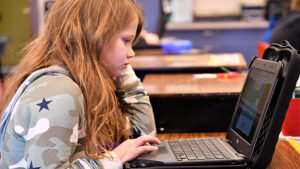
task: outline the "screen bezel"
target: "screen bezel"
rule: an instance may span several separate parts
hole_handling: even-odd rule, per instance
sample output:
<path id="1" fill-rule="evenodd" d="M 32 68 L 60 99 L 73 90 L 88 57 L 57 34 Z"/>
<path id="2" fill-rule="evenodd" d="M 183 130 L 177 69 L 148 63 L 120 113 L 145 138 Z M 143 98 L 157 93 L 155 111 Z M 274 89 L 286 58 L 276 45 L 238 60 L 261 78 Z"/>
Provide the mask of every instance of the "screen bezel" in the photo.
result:
<path id="1" fill-rule="evenodd" d="M 282 64 L 281 62 L 277 62 L 256 58 L 252 63 L 249 69 L 249 72 L 246 79 L 241 93 L 236 106 L 235 111 L 232 118 L 229 129 L 227 133 L 227 137 L 226 137 L 234 148 L 240 153 L 244 155 L 248 159 L 250 159 L 252 155 L 257 139 L 260 130 L 266 113 L 269 108 L 270 102 L 277 83 L 279 73 L 280 73 L 282 68 Z M 270 95 L 269 96 L 265 107 L 263 112 L 261 113 L 261 117 L 254 132 L 253 137 L 251 143 L 250 143 L 241 135 L 238 132 L 234 127 L 235 123 L 236 116 L 238 116 L 238 112 L 237 112 L 240 102 L 242 98 L 242 94 L 244 91 L 247 83 L 250 77 L 250 74 L 253 69 L 258 69 L 275 74 L 275 78 L 273 80 L 273 84 L 271 87 Z"/>

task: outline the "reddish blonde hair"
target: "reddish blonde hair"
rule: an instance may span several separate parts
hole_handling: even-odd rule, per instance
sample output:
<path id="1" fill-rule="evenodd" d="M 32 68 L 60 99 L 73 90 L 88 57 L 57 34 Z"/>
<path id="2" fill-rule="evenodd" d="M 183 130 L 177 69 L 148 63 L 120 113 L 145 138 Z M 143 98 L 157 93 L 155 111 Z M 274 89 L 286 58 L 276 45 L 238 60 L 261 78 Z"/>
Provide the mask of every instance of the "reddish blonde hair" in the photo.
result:
<path id="1" fill-rule="evenodd" d="M 100 158 L 104 155 L 99 152 L 99 148 L 105 152 L 111 150 L 115 142 L 119 142 L 123 139 L 128 137 L 128 132 L 124 128 L 126 122 L 125 116 L 120 110 L 115 92 L 116 88 L 113 81 L 109 75 L 109 70 L 102 61 L 101 54 L 103 47 L 109 43 L 109 42 L 116 33 L 130 24 L 134 17 L 138 17 L 138 25 L 135 41 L 139 35 L 143 25 L 142 9 L 132 0 L 56 0 L 48 13 L 45 27 L 41 35 L 26 46 L 23 51 L 24 56 L 17 67 L 17 70 L 9 80 L 9 84 L 4 99 L 1 103 L 1 115 L 12 98 L 14 94 L 22 82 L 33 72 L 39 69 L 47 67 L 57 63 L 64 65 L 68 68 L 74 80 L 80 88 L 86 101 L 85 104 L 86 134 L 84 148 L 85 153 L 90 157 L 95 158 Z"/>
<path id="2" fill-rule="evenodd" d="M 291 10 L 300 11 L 300 0 L 290 0 L 290 6 Z"/>

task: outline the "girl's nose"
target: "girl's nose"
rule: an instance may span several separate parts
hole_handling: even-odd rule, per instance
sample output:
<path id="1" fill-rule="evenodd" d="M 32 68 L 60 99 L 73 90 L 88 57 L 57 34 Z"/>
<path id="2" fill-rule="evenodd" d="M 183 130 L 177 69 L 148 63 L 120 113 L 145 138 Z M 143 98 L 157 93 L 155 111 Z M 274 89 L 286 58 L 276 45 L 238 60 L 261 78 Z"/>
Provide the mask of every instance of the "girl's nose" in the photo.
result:
<path id="1" fill-rule="evenodd" d="M 131 47 L 130 49 L 127 57 L 129 58 L 133 58 L 135 55 L 135 53 L 133 49 Z"/>

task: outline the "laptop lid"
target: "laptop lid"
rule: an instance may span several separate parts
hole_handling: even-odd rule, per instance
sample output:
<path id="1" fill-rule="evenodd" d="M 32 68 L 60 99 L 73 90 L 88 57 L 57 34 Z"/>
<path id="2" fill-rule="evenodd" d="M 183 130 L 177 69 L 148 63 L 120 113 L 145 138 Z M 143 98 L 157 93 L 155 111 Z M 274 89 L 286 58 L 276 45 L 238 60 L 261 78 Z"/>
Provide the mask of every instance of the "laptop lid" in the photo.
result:
<path id="1" fill-rule="evenodd" d="M 280 73 L 282 66 L 281 62 L 276 62 L 257 58 L 253 62 L 251 66 L 243 88 L 236 107 L 234 114 L 227 133 L 227 138 L 230 142 L 233 147 L 241 154 L 245 155 L 246 159 L 250 159 L 252 155 L 257 139 L 259 133 L 266 113 L 269 108 L 270 102 L 273 95 L 274 90 L 277 83 L 279 73 Z"/>

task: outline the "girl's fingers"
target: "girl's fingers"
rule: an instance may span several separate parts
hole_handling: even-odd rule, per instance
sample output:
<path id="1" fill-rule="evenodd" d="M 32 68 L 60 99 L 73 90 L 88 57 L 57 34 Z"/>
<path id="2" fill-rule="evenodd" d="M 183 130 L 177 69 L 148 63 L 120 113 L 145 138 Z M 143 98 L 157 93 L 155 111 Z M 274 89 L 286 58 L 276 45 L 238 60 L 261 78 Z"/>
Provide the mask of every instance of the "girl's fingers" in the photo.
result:
<path id="1" fill-rule="evenodd" d="M 136 153 L 137 156 L 141 154 L 146 152 L 157 151 L 158 149 L 158 147 L 152 146 L 141 146 L 137 148 L 136 147 L 136 151 L 137 155 Z"/>
<path id="2" fill-rule="evenodd" d="M 138 137 L 135 142 L 135 146 L 138 147 L 146 144 L 147 143 L 151 142 L 153 143 L 160 144 L 160 140 L 158 138 L 148 135 L 143 135 L 145 136 Z"/>

